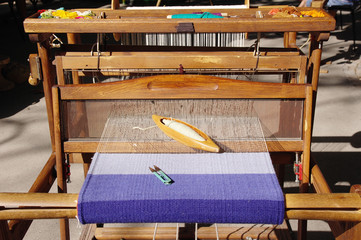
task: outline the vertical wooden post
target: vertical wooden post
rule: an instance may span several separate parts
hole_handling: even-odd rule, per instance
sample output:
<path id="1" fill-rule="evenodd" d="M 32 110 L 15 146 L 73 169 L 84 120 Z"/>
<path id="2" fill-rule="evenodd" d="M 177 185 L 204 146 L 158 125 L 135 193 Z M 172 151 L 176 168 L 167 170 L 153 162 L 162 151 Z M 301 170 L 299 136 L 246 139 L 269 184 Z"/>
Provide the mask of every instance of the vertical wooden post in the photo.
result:
<path id="1" fill-rule="evenodd" d="M 85 123 L 87 122 L 86 115 L 86 107 L 84 103 L 78 102 L 80 103 L 76 103 L 77 115 L 78 113 L 77 117 L 78 121 L 83 121 L 81 122 Z M 82 162 L 83 162 L 84 176 L 86 176 L 90 166 L 92 154 L 81 154 Z M 81 44 L 81 39 L 80 34 L 72 34 L 68 33 L 67 36 L 69 45 L 70 44 Z M 59 62 L 59 66 L 57 62 L 57 71 L 58 79 L 63 79 L 62 84 L 65 84 L 63 68 L 61 63 Z M 79 77 L 78 72 L 74 71 L 73 70 L 72 75 L 73 84 L 80 84 L 82 83 Z M 112 9 L 116 9 L 119 8 L 119 0 L 112 0 L 111 7 L 112 5 Z M 89 136 L 88 131 L 83 130 L 86 132 L 81 132 L 79 135 L 83 137 Z M 117 35 L 118 40 L 116 39 L 118 42 L 120 39 L 120 34 L 118 34 L 114 33 L 114 35 L 115 39 Z M 78 124 L 77 120 L 74 124 Z M 73 153 L 70 157 L 74 157 Z M 59 60 L 60 61 L 60 57 Z"/>
<path id="2" fill-rule="evenodd" d="M 81 44 L 81 38 L 80 34 L 72 33 L 68 33 L 67 35 L 68 43 L 71 44 Z M 79 77 L 78 72 L 75 71 L 73 72 L 72 73 L 73 84 L 80 84 L 80 80 Z"/>
<path id="3" fill-rule="evenodd" d="M 322 50 L 322 42 L 317 40 L 317 36 L 313 34 L 310 35 L 311 40 L 309 48 L 309 54 L 308 79 L 308 83 L 312 84 L 313 91 L 316 92 L 318 88 L 319 74 L 321 60 Z"/>
<path id="4" fill-rule="evenodd" d="M 119 0 L 112 0 L 111 3 L 111 9 L 114 10 L 119 9 Z M 121 37 L 120 33 L 113 33 L 114 40 L 118 42 L 118 40 L 119 42 Z"/>
<path id="5" fill-rule="evenodd" d="M 60 110 L 59 95 L 59 88 L 53 88 L 52 90 L 53 102 L 54 124 L 55 151 L 56 159 L 57 180 L 58 190 L 59 193 L 66 193 L 67 189 L 65 175 L 65 170 L 64 165 L 65 165 L 63 149 L 62 150 L 61 134 L 60 115 L 59 108 Z M 69 219 L 60 219 L 60 231 L 61 239 L 64 240 L 70 239 L 69 226 Z"/>
<path id="6" fill-rule="evenodd" d="M 111 3 L 111 8 L 112 10 L 120 8 L 119 7 L 119 0 L 112 0 Z"/>
<path id="7" fill-rule="evenodd" d="M 247 7 L 248 8 L 250 8 L 250 0 L 245 0 L 244 3 Z"/>
<path id="8" fill-rule="evenodd" d="M 284 46 L 285 48 L 296 47 L 296 41 L 297 33 L 295 32 L 285 32 L 284 35 Z"/>
<path id="9" fill-rule="evenodd" d="M 10 233 L 8 224 L 6 220 L 0 220 L 0 240 L 11 240 L 13 239 Z M 5 208 L 0 206 L 0 212 L 3 209 Z"/>
<path id="10" fill-rule="evenodd" d="M 304 124 L 303 129 L 304 149 L 301 160 L 302 164 L 302 179 L 300 185 L 300 193 L 304 193 L 308 192 L 310 180 L 310 159 L 311 149 L 312 121 L 313 111 L 312 113 L 313 105 L 313 92 L 311 87 L 307 87 L 306 94 L 307 97 L 305 102 L 304 111 Z M 297 239 L 302 240 L 306 239 L 307 235 L 307 220 L 298 220 L 298 228 Z"/>
<path id="11" fill-rule="evenodd" d="M 53 151 L 55 150 L 54 139 L 54 125 L 53 121 L 52 98 L 52 94 L 51 89 L 52 87 L 55 83 L 55 76 L 54 69 L 51 63 L 50 58 L 50 46 L 48 41 L 44 41 L 37 44 L 38 48 L 38 53 L 41 60 L 43 80 L 43 86 L 47 112 L 49 127 L 50 137 Z"/>
<path id="12" fill-rule="evenodd" d="M 18 11 L 20 16 L 22 20 L 23 21 L 27 16 L 26 5 L 26 1 L 24 0 L 16 0 L 16 5 L 17 11 Z"/>

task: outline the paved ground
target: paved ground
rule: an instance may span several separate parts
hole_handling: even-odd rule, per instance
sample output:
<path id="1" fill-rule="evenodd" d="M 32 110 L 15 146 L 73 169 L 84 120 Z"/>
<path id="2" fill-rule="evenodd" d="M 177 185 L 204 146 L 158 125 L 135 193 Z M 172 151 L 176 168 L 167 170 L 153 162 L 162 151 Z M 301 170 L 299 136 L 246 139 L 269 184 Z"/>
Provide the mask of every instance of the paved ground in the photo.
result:
<path id="1" fill-rule="evenodd" d="M 351 29 L 349 25 L 349 18 L 347 14 L 344 18 L 344 30 L 339 29 L 333 32 L 329 41 L 324 43 L 322 62 L 322 70 L 329 72 L 321 74 L 317 100 L 312 149 L 315 157 L 319 163 L 330 186 L 335 192 L 347 192 L 350 186 L 361 182 L 361 80 L 360 55 L 359 51 L 354 52 L 350 50 Z M 51 151 L 44 98 L 40 86 L 36 87 L 30 86 L 26 82 L 17 84 L 15 89 L 5 92 L 0 92 L 0 192 L 26 192 L 48 158 Z M 0 40 L 0 53 L 10 56 L 12 63 L 26 64 L 28 54 L 36 52 L 35 45 L 26 41 L 26 37 L 20 33 L 21 27 L 10 13 L 8 6 L 0 3 L 0 23 L 2 34 Z M 24 239 L 58 239 L 58 220 L 36 220 Z M 309 239 L 333 239 L 327 224 L 321 221 L 311 221 L 309 225 Z M 75 7 L 97 7 L 108 4 L 108 1 L 92 1 L 74 1 L 54 2 L 43 8 L 54 8 L 58 6 Z M 72 181 L 69 185 L 69 192 L 78 192 L 83 181 L 81 165 L 72 165 Z M 268 36 L 261 42 L 270 46 L 282 44 L 282 39 L 277 36 Z M 76 239 L 80 233 L 80 228 L 75 220 L 71 220 L 71 235 Z M 300 35 L 297 42 L 301 46 L 306 40 L 306 36 Z M 291 187 L 293 178 L 291 174 L 287 177 L 287 181 Z M 357 25 L 359 26 L 360 13 L 357 13 Z M 283 1 L 273 2 L 277 4 L 286 3 Z M 257 4 L 268 4 L 265 0 Z M 28 5 L 29 13 L 33 9 Z M 360 31 L 356 39 L 360 39 Z M 307 53 L 307 47 L 303 50 Z M 39 8 L 43 7 L 40 2 Z"/>

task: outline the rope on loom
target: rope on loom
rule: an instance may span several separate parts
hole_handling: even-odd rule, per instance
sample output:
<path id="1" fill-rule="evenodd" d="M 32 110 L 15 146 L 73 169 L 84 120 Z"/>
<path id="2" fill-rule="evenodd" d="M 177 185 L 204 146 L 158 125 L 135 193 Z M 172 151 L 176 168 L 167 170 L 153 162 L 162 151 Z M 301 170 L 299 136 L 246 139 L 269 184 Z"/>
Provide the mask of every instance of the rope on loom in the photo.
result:
<path id="1" fill-rule="evenodd" d="M 152 125 L 154 126 L 145 127 L 147 128 L 142 128 L 138 126 L 135 126 L 131 129 L 138 129 L 143 131 L 157 127 L 157 125 Z"/>
<path id="2" fill-rule="evenodd" d="M 309 36 L 305 43 L 300 46 L 299 49 L 301 49 L 306 45 L 308 44 L 311 39 L 311 36 Z"/>
<path id="3" fill-rule="evenodd" d="M 157 239 L 156 238 L 156 236 L 158 225 L 158 223 L 155 223 L 154 233 L 153 236 L 153 240 Z"/>
<path id="4" fill-rule="evenodd" d="M 158 223 L 155 223 L 154 231 L 153 236 L 153 240 L 156 240 L 156 235 L 158 227 Z M 179 223 L 176 223 L 176 240 L 179 240 Z"/>
<path id="5" fill-rule="evenodd" d="M 177 223 L 176 226 L 176 240 L 179 240 L 179 223 Z"/>
<path id="6" fill-rule="evenodd" d="M 219 234 L 218 230 L 218 226 L 215 222 L 214 226 L 215 224 L 216 238 L 218 240 L 219 240 Z"/>

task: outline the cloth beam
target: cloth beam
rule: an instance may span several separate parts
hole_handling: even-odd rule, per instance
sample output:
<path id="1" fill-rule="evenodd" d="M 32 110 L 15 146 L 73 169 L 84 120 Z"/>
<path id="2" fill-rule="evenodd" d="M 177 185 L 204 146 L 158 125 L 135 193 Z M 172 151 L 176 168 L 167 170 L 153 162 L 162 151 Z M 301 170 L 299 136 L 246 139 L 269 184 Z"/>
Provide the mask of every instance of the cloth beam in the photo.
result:
<path id="1" fill-rule="evenodd" d="M 254 223 L 277 224 L 282 223 L 284 216 L 284 197 L 273 168 L 269 153 L 265 152 L 258 153 L 229 153 L 165 154 L 156 153 L 152 154 L 95 153 L 90 169 L 80 193 L 78 203 L 78 216 L 81 223 L 110 223 L 151 222 L 214 223 Z M 155 165 L 162 169 L 175 182 L 170 185 L 165 185 L 148 169 Z"/>

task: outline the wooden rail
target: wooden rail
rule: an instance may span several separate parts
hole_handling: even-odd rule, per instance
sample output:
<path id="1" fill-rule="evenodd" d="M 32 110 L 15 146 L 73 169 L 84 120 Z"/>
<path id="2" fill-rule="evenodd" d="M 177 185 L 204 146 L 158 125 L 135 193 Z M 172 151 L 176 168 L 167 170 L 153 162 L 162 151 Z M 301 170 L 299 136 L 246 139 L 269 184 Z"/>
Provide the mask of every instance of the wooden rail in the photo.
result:
<path id="1" fill-rule="evenodd" d="M 361 222 L 361 198 L 359 194 L 355 193 L 334 193 L 332 194 L 285 194 L 285 218 L 290 219 L 303 219 L 316 220 L 339 221 L 348 221 Z M 0 206 L 6 207 L 0 211 L 0 220 L 19 219 L 37 219 L 70 218 L 75 218 L 77 214 L 77 204 L 78 194 L 62 193 L 0 193 Z"/>

